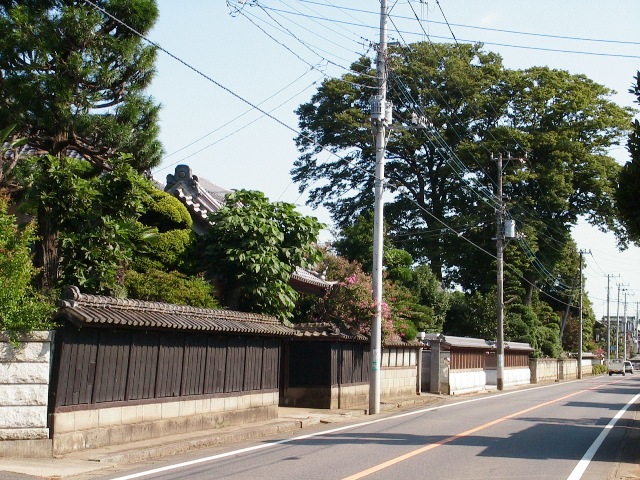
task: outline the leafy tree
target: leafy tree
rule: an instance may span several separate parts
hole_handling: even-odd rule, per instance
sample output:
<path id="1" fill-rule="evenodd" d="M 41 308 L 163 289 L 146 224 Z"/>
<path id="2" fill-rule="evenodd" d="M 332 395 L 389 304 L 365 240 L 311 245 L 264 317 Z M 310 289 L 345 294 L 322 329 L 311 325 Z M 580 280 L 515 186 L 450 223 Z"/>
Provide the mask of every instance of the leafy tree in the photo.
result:
<path id="1" fill-rule="evenodd" d="M 507 247 L 506 259 L 513 270 L 507 268 L 505 290 L 520 303 L 532 307 L 536 287 L 555 284 L 573 261 L 570 251 L 572 227 L 582 215 L 595 226 L 622 234 L 612 203 L 619 166 L 605 152 L 627 132 L 632 110 L 616 106 L 610 99 L 611 91 L 581 75 L 540 67 L 514 71 L 505 69 L 498 55 L 484 51 L 480 45 L 439 45 L 421 43 L 389 49 L 389 98 L 394 104 L 394 120 L 410 126 L 412 115 L 422 116 L 424 129 L 392 129 L 387 145 L 386 173 L 390 191 L 385 209 L 389 238 L 409 252 L 417 263 L 430 265 L 438 280 L 461 286 L 465 292 L 478 292 L 483 297 L 495 291 L 495 259 L 486 253 L 495 249 L 495 193 L 490 188 L 498 174 L 491 154 L 505 155 L 503 174 L 508 213 L 519 220 L 519 230 L 527 235 Z M 302 134 L 296 139 L 301 154 L 291 173 L 302 190 L 309 190 L 310 204 L 327 206 L 339 227 L 352 226 L 352 219 L 369 211 L 373 202 L 373 171 L 375 152 L 369 127 L 368 106 L 376 73 L 369 58 L 359 58 L 343 78 L 324 80 L 311 100 L 297 109 Z M 319 143 L 340 155 L 336 160 L 318 161 Z M 476 307 L 483 303 L 478 296 Z M 452 228 L 443 228 L 442 221 Z"/>
<path id="2" fill-rule="evenodd" d="M 447 313 L 445 322 L 443 328 L 443 333 L 448 335 L 463 336 L 486 339 L 495 339 L 497 330 L 496 303 L 495 294 L 483 294 L 479 292 L 468 294 L 457 291 L 452 293 L 451 302 L 451 307 Z"/>
<path id="3" fill-rule="evenodd" d="M 304 216 L 295 211 L 295 205 L 283 202 L 271 202 L 260 192 L 241 190 L 227 195 L 225 206 L 209 217 L 213 223 L 206 235 L 205 259 L 208 272 L 219 276 L 222 282 L 222 300 L 228 306 L 245 311 L 264 313 L 280 317 L 284 320 L 291 319 L 298 295 L 288 282 L 295 268 L 314 265 L 321 257 L 315 243 L 322 225 L 316 218 Z"/>
<path id="4" fill-rule="evenodd" d="M 0 94 L 0 126 L 16 124 L 15 135 L 26 139 L 37 152 L 63 157 L 71 150 L 101 168 L 109 166 L 111 160 L 123 152 L 134 154 L 134 167 L 141 172 L 159 164 L 162 150 L 158 141 L 158 108 L 143 92 L 150 84 L 154 73 L 155 47 L 146 45 L 139 36 L 95 7 L 76 0 L 41 0 L 20 2 L 1 2 L 0 7 Z M 154 0 L 102 0 L 98 5 L 114 17 L 126 19 L 128 25 L 141 34 L 149 33 L 157 18 L 158 11 Z"/>
<path id="5" fill-rule="evenodd" d="M 139 36 L 99 9 L 77 0 L 40 0 L 42 1 L 0 2 L 0 129 L 15 123 L 14 136 L 28 140 L 33 155 L 51 155 L 61 160 L 71 154 L 81 158 L 97 168 L 96 173 L 113 168 L 113 162 L 123 153 L 133 154 L 132 166 L 139 172 L 147 171 L 161 161 L 161 147 L 157 138 L 159 108 L 143 92 L 150 84 L 154 73 L 155 47 L 145 45 Z M 35 264 L 41 269 L 42 289 L 53 287 L 58 275 L 58 225 L 53 224 L 48 202 L 37 212 L 38 224 Z M 123 18 L 137 32 L 144 34 L 150 31 L 159 13 L 154 0 L 102 0 L 98 5 L 116 18 Z"/>
<path id="6" fill-rule="evenodd" d="M 50 272 L 56 273 L 50 286 L 55 289 L 68 284 L 79 286 L 89 293 L 123 296 L 123 275 L 127 265 L 131 262 L 135 245 L 151 234 L 137 220 L 143 209 L 144 200 L 153 188 L 149 180 L 139 174 L 129 165 L 127 156 L 112 160 L 112 170 L 99 176 L 95 175 L 94 167 L 84 161 L 47 155 L 31 159 L 33 163 L 25 165 L 23 182 L 29 186 L 25 200 L 25 208 L 33 212 L 47 212 L 47 221 L 59 228 L 55 235 L 56 243 L 51 248 L 59 251 L 63 261 L 50 266 Z"/>
<path id="7" fill-rule="evenodd" d="M 624 166 L 620 172 L 618 180 L 618 189 L 616 193 L 617 208 L 621 221 L 626 228 L 626 232 L 629 238 L 637 244 L 640 244 L 640 209 L 638 209 L 638 203 L 640 188 L 640 121 L 636 118 L 633 123 L 633 129 L 629 136 L 627 145 L 631 158 Z M 636 96 L 636 103 L 640 104 L 640 71 L 634 78 L 636 82 L 629 92 Z"/>
<path id="8" fill-rule="evenodd" d="M 176 198 L 161 190 L 153 189 L 143 202 L 143 211 L 138 220 L 141 225 L 153 232 L 153 236 L 149 242 L 137 242 L 134 248 L 133 258 L 125 275 L 125 285 L 128 297 L 144 300 L 182 304 L 205 308 L 216 308 L 218 304 L 215 298 L 213 286 L 201 275 L 197 274 L 199 257 L 197 249 L 197 240 L 192 228 L 193 221 L 186 207 Z"/>
<path id="9" fill-rule="evenodd" d="M 39 294 L 32 288 L 31 282 L 36 273 L 31 261 L 31 255 L 30 246 L 34 239 L 34 231 L 32 223 L 21 231 L 17 226 L 13 215 L 7 213 L 7 202 L 6 198 L 0 198 L 0 330 L 7 331 L 15 339 L 18 334 L 35 330 L 53 328 L 50 320 L 55 308 L 53 302 Z"/>

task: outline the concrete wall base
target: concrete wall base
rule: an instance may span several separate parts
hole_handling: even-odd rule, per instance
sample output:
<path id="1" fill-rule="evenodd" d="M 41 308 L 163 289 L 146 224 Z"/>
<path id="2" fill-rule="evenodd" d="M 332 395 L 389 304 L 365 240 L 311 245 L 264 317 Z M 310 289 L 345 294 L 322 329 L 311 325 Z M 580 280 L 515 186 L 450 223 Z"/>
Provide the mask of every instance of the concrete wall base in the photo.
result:
<path id="1" fill-rule="evenodd" d="M 32 458 L 53 457 L 53 443 L 51 439 L 39 439 L 37 440 L 5 440 L 0 442 L 0 457 Z"/>
<path id="2" fill-rule="evenodd" d="M 136 423 L 58 433 L 53 433 L 53 443 L 50 455 L 57 456 L 80 450 L 90 449 L 155 438 L 170 435 L 252 423 L 277 418 L 277 406 L 273 405 L 241 410 L 211 413 Z"/>

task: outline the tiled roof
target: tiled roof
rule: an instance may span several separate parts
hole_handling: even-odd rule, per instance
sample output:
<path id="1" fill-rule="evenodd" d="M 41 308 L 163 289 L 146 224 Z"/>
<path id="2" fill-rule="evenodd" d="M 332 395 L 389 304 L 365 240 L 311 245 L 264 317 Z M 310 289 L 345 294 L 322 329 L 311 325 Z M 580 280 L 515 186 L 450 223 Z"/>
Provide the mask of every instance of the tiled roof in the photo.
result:
<path id="1" fill-rule="evenodd" d="M 460 337 L 438 334 L 426 334 L 424 341 L 427 345 L 431 342 L 435 341 L 439 341 L 454 347 L 463 348 L 474 348 L 492 350 L 496 350 L 496 342 L 491 340 L 477 339 L 479 338 Z M 504 343 L 505 350 L 520 351 L 533 351 L 534 349 L 527 343 L 509 341 Z"/>
<path id="2" fill-rule="evenodd" d="M 352 334 L 348 332 L 343 332 L 335 324 L 328 322 L 316 322 L 314 323 L 295 324 L 294 327 L 296 337 L 321 338 L 342 339 L 348 340 L 369 341 L 369 337 L 361 334 Z"/>
<path id="3" fill-rule="evenodd" d="M 281 324 L 277 318 L 264 315 L 217 309 L 208 309 L 129 299 L 124 299 L 85 294 L 81 293 L 77 287 L 68 287 L 63 294 L 59 303 L 60 308 L 55 318 L 64 318 L 80 326 L 102 326 L 153 329 L 159 330 L 202 331 L 242 334 L 289 336 L 295 335 L 296 331 Z"/>

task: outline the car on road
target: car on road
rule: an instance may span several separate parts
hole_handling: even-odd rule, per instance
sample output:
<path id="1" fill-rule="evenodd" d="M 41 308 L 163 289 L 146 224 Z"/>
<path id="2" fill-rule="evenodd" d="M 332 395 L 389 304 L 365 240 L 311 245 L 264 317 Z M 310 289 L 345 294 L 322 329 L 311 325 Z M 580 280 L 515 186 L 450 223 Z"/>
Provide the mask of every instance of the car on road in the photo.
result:
<path id="1" fill-rule="evenodd" d="M 624 372 L 627 373 L 633 374 L 633 366 L 631 362 L 629 361 L 624 361 Z"/>
<path id="2" fill-rule="evenodd" d="M 621 359 L 611 359 L 608 363 L 608 373 L 610 376 L 615 373 L 616 374 L 622 374 L 623 376 L 626 374 L 625 369 L 625 363 L 626 362 Z"/>

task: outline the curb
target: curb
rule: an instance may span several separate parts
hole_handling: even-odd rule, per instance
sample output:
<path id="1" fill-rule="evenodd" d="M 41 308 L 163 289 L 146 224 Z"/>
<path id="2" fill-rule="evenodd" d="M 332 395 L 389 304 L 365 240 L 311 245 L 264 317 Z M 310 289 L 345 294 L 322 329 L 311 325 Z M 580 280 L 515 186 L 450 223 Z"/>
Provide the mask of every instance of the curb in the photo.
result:
<path id="1" fill-rule="evenodd" d="M 161 444 L 111 453 L 98 454 L 88 457 L 88 461 L 114 464 L 131 463 L 182 453 L 192 450 L 209 447 L 227 445 L 243 441 L 281 433 L 287 433 L 296 431 L 305 427 L 320 423 L 320 421 L 310 421 L 306 422 L 294 420 L 285 420 L 265 425 L 246 427 L 234 431 L 224 432 L 217 430 L 201 434 L 188 440 L 181 440 L 166 444 Z"/>

